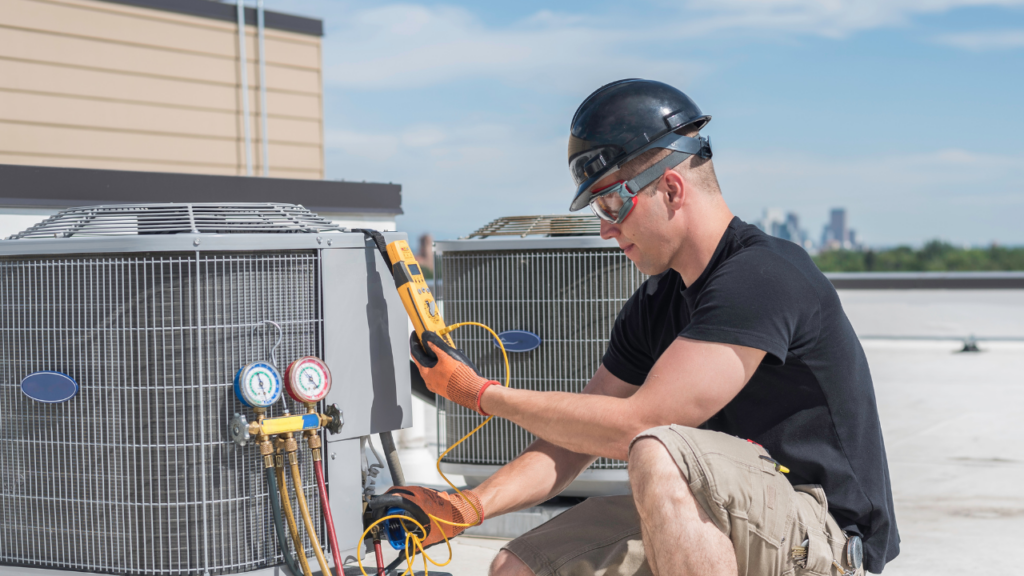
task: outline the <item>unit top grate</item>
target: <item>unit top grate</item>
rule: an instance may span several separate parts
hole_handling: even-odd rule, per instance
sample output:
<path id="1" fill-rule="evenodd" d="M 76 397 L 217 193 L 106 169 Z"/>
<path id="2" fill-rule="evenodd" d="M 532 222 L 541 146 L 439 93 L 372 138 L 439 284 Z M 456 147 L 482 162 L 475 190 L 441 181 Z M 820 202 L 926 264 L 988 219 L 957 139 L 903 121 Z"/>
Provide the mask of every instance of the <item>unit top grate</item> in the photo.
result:
<path id="1" fill-rule="evenodd" d="M 332 231 L 341 232 L 345 229 L 299 205 L 268 203 L 236 203 L 230 204 L 208 203 L 179 204 L 175 203 L 129 204 L 80 207 L 66 209 L 20 233 L 10 236 L 8 240 L 35 238 L 69 238 L 73 236 L 105 236 L 191 233 L 198 234 L 264 233 L 316 233 Z"/>
<path id="2" fill-rule="evenodd" d="M 498 218 L 470 234 L 464 238 L 484 238 L 490 236 L 509 236 L 513 235 L 524 237 L 535 235 L 558 236 L 584 236 L 600 234 L 600 220 L 592 214 L 515 216 Z"/>

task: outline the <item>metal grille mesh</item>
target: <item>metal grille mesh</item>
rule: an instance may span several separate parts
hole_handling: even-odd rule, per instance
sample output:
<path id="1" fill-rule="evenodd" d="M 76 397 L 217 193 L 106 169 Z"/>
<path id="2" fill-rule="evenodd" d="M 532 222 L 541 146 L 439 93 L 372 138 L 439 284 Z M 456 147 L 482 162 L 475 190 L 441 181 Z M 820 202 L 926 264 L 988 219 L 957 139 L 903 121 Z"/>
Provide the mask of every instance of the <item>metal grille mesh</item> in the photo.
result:
<path id="1" fill-rule="evenodd" d="M 208 233 L 217 234 L 240 233 L 313 233 L 327 231 L 341 231 L 346 230 L 299 205 L 262 203 L 236 203 L 152 204 L 130 204 L 103 206 L 77 207 L 66 209 L 23 231 L 7 239 L 41 238 L 68 238 L 74 236 L 148 235 L 184 233 Z"/>
<path id="2" fill-rule="evenodd" d="M 232 375 L 244 364 L 269 357 L 260 329 L 252 337 L 252 327 L 264 320 L 275 320 L 285 330 L 277 361 L 282 366 L 300 356 L 320 353 L 322 328 L 318 257 L 315 251 L 270 253 L 192 253 L 106 257 L 0 258 L 0 442 L 0 564 L 126 574 L 218 574 L 245 571 L 280 563 L 258 450 L 252 445 L 238 449 L 227 437 L 227 419 L 244 408 L 233 396 Z M 77 398 L 54 406 L 33 401 L 20 392 L 20 378 L 39 370 L 57 370 L 73 376 L 82 388 Z M 318 527 L 322 525 L 309 450 L 299 450 L 306 492 Z"/>
<path id="3" fill-rule="evenodd" d="M 477 320 L 498 332 L 515 329 L 532 331 L 542 337 L 543 345 L 528 353 L 509 353 L 513 387 L 542 391 L 580 392 L 599 367 L 615 318 L 623 305 L 645 278 L 619 249 L 578 249 L 574 250 L 450 251 L 441 255 L 443 282 L 439 291 L 446 323 Z M 497 419 L 451 452 L 444 462 L 459 464 L 503 465 L 521 453 L 536 437 L 507 420 Z M 473 358 L 485 377 L 502 381 L 504 368 L 501 353 L 487 333 L 469 326 L 454 333 L 455 342 Z M 483 421 L 483 416 L 439 397 L 438 443 L 443 451 Z M 600 457 L 591 467 L 597 469 L 624 469 L 627 463 Z"/>
<path id="4" fill-rule="evenodd" d="M 470 234 L 466 238 L 484 238 L 492 236 L 507 236 L 511 235 L 525 237 L 532 235 L 567 236 L 590 235 L 598 235 L 600 231 L 600 221 L 594 214 L 574 214 L 572 215 L 515 216 L 498 218 Z"/>

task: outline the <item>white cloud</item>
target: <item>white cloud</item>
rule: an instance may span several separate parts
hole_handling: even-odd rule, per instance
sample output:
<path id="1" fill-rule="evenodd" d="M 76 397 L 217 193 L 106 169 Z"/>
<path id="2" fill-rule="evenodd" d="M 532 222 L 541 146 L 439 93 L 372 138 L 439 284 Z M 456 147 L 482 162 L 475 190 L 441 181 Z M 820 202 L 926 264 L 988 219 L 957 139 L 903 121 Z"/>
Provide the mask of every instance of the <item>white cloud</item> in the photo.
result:
<path id="1" fill-rule="evenodd" d="M 365 160 L 382 162 L 391 159 L 398 153 L 401 140 L 398 136 L 391 134 L 369 133 L 362 133 L 350 130 L 327 128 L 325 132 L 325 145 L 327 149 L 341 151 L 348 155 Z"/>
<path id="2" fill-rule="evenodd" d="M 715 2 L 692 1 L 685 4 L 687 11 L 702 17 L 688 18 L 686 28 L 693 33 L 735 29 L 768 32 L 786 32 L 840 38 L 859 31 L 906 24 L 915 16 L 941 13 L 960 8 L 986 6 L 1007 7 L 1024 5 L 1024 0 L 719 0 Z"/>
<path id="3" fill-rule="evenodd" d="M 1024 48 L 1024 30 L 1002 30 L 1004 31 L 974 32 L 944 35 L 936 38 L 939 43 L 976 52 Z"/>
<path id="4" fill-rule="evenodd" d="M 683 4 L 665 3 L 651 7 L 650 16 L 639 16 L 637 11 L 622 17 L 606 14 L 571 14 L 542 10 L 526 18 L 499 25 L 487 25 L 464 7 L 430 6 L 409 3 L 361 6 L 318 4 L 329 27 L 325 42 L 325 82 L 342 88 L 387 89 L 429 86 L 466 78 L 491 78 L 515 85 L 530 85 L 558 91 L 626 76 L 670 78 L 692 78 L 706 69 L 669 52 L 660 58 L 651 58 L 644 46 L 651 40 L 698 38 L 729 31 L 774 36 L 808 35 L 841 38 L 859 31 L 908 23 L 913 17 L 975 6 L 1024 6 L 1024 0 L 720 0 L 712 2 L 690 0 Z M 965 37 L 949 37 L 947 44 L 984 46 L 984 40 Z M 988 43 L 1017 41 L 1009 37 L 1001 40 L 989 38 Z"/>
<path id="5" fill-rule="evenodd" d="M 436 85 L 466 78 L 492 78 L 513 85 L 560 91 L 628 76 L 691 79 L 706 69 L 668 51 L 663 57 L 650 57 L 649 42 L 694 39 L 730 32 L 776 38 L 807 35 L 840 38 L 868 29 L 905 25 L 915 17 L 977 6 L 1011 7 L 1024 5 L 1024 0 L 720 0 L 650 1 L 647 6 L 635 4 L 627 11 L 615 13 L 569 13 L 544 10 L 514 21 L 495 25 L 484 23 L 475 13 L 461 7 L 407 3 L 376 4 L 309 0 L 290 0 L 283 4 L 271 0 L 272 7 L 316 15 L 326 22 L 324 70 L 326 84 L 352 89 L 399 89 Z M 1016 46 L 1019 38 L 1009 33 L 1001 38 L 961 35 L 940 40 L 953 45 L 981 49 L 1008 43 Z"/>
<path id="6" fill-rule="evenodd" d="M 487 26 L 465 9 L 448 6 L 429 7 L 415 4 L 391 4 L 360 9 L 346 15 L 340 26 L 331 29 L 325 41 L 325 50 L 331 57 L 325 61 L 325 81 L 331 85 L 368 89 L 408 88 L 438 84 L 468 77 L 488 77 L 519 85 L 528 84 L 556 90 L 582 83 L 588 85 L 623 75 L 678 76 L 697 69 L 678 61 L 628 55 L 630 46 L 638 43 L 633 31 L 620 29 L 610 22 L 603 27 L 584 17 L 541 11 L 524 20 L 499 27 Z"/>
<path id="7" fill-rule="evenodd" d="M 413 236 L 430 230 L 437 238 L 452 238 L 464 235 L 500 216 L 543 213 L 561 213 L 567 210 L 573 188 L 565 163 L 565 137 L 540 139 L 520 127 L 500 124 L 465 124 L 442 128 L 430 125 L 415 126 L 391 135 L 331 130 L 327 132 L 327 160 L 339 174 L 356 174 L 371 181 L 393 181 L 402 183 L 404 217 L 400 218 L 399 227 Z"/>

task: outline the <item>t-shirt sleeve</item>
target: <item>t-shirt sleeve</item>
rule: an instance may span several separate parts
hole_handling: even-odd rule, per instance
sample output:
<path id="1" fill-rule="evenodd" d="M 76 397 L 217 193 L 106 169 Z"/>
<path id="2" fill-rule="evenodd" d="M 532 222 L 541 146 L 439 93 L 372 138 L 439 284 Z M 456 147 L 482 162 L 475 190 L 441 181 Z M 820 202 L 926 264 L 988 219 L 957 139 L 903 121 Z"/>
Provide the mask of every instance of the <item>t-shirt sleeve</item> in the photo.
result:
<path id="1" fill-rule="evenodd" d="M 642 385 L 655 360 L 650 354 L 649 337 L 643 312 L 643 296 L 647 287 L 646 283 L 633 294 L 620 311 L 613 326 L 607 349 L 601 362 L 606 369 L 621 380 L 637 386 Z"/>
<path id="2" fill-rule="evenodd" d="M 817 315 L 817 296 L 804 276 L 788 262 L 773 253 L 761 250 L 749 250 L 730 259 L 715 271 L 696 302 L 689 324 L 678 335 L 690 339 L 739 345 L 759 349 L 767 353 L 766 361 L 775 364 L 784 364 L 788 352 L 795 340 L 806 335 L 810 315 Z"/>

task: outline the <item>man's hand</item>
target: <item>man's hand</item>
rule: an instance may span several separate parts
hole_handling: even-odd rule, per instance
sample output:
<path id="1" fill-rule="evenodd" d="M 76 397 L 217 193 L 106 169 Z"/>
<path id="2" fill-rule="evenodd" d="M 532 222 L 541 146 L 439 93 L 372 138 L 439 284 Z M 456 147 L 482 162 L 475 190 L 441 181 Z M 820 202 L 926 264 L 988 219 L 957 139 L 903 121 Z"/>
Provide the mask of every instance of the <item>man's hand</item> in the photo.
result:
<path id="1" fill-rule="evenodd" d="M 423 542 L 424 549 L 443 541 L 445 535 L 450 539 L 463 532 L 467 526 L 454 526 L 445 523 L 476 525 L 482 523 L 484 516 L 483 508 L 478 497 L 470 490 L 463 490 L 462 494 L 472 502 L 472 506 L 457 494 L 450 494 L 423 487 L 409 486 L 391 487 L 385 494 L 401 497 L 405 508 L 438 518 L 444 522 L 431 521 L 425 525 L 428 534 Z"/>
<path id="2" fill-rule="evenodd" d="M 479 405 L 484 390 L 489 386 L 499 383 L 490 381 L 480 376 L 476 368 L 463 352 L 448 345 L 442 338 L 432 331 L 425 331 L 423 337 L 425 346 L 422 346 L 415 332 L 410 335 L 410 347 L 412 356 L 427 386 L 432 392 L 486 416 Z"/>

